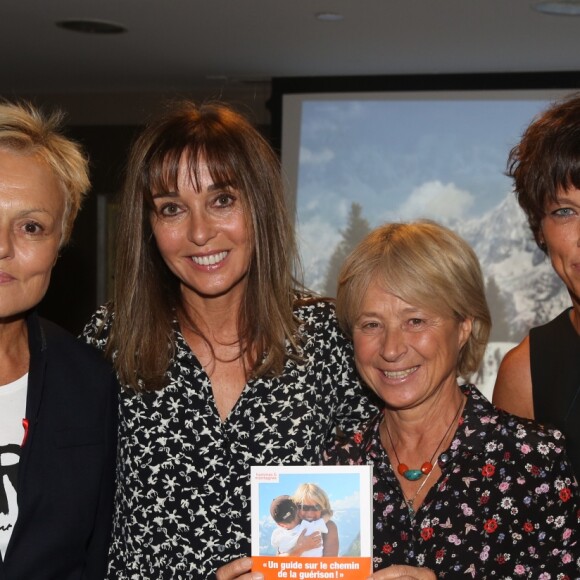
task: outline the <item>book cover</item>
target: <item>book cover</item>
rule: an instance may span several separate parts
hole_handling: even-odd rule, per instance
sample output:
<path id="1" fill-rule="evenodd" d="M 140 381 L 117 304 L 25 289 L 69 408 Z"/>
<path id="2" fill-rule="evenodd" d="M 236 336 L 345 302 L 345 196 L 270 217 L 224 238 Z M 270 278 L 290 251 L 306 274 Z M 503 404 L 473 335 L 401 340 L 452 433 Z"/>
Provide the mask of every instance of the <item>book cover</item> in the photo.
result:
<path id="1" fill-rule="evenodd" d="M 267 580 L 294 579 L 301 580 L 318 579 L 360 580 L 372 573 L 372 466 L 253 466 L 251 470 L 251 518 L 253 571 L 262 572 Z"/>

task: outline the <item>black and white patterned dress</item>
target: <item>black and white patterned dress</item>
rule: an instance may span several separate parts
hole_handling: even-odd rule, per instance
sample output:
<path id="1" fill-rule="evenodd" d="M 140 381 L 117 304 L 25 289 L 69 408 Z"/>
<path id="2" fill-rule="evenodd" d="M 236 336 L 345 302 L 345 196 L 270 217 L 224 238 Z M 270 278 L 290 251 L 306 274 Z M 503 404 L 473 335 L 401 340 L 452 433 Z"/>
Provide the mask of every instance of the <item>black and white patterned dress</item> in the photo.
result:
<path id="1" fill-rule="evenodd" d="M 297 308 L 295 313 L 303 323 L 300 330 L 304 340 L 303 364 L 287 360 L 282 376 L 249 380 L 226 422 L 222 422 L 215 406 L 209 378 L 179 331 L 175 331 L 176 355 L 168 371 L 170 382 L 162 391 L 144 394 L 125 391 L 120 398 L 118 485 L 108 577 L 112 579 L 176 579 L 213 577 L 217 567 L 233 559 L 250 554 L 250 465 L 320 464 L 323 449 L 331 444 L 337 425 L 346 432 L 352 431 L 376 411 L 369 402 L 353 368 L 351 345 L 340 332 L 331 303 L 319 302 Z M 84 336 L 87 341 L 102 349 L 106 344 L 107 327 L 97 339 L 97 332 L 107 317 L 105 309 L 100 309 L 86 326 Z"/>

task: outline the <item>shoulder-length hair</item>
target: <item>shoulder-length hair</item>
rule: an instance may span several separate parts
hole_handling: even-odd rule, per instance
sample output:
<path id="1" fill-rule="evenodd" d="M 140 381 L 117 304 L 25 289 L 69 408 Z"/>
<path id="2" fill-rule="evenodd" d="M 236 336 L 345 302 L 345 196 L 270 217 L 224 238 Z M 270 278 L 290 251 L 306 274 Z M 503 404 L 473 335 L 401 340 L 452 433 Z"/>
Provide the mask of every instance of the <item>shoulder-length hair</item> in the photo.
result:
<path id="1" fill-rule="evenodd" d="M 64 116 L 59 110 L 49 115 L 43 114 L 41 110 L 26 102 L 16 103 L 0 100 L 0 148 L 26 155 L 34 156 L 49 168 L 59 183 L 65 196 L 65 208 L 60 246 L 65 245 L 69 240 L 75 220 L 84 197 L 90 186 L 88 171 L 88 162 L 81 146 L 62 134 L 61 127 Z"/>
<path id="2" fill-rule="evenodd" d="M 525 213 L 536 243 L 545 253 L 547 249 L 541 238 L 541 222 L 545 215 L 547 203 L 556 201 L 559 190 L 566 190 L 571 187 L 580 188 L 580 93 L 576 93 L 569 97 L 554 103 L 533 121 L 525 131 L 519 143 L 511 149 L 508 160 L 507 175 L 513 179 L 515 193 L 518 201 Z"/>
<path id="3" fill-rule="evenodd" d="M 486 299 L 484 282 L 478 258 L 467 242 L 447 228 L 428 220 L 409 223 L 389 223 L 377 228 L 364 238 L 347 259 L 340 273 L 337 298 L 337 315 L 340 325 L 350 338 L 360 312 L 361 302 L 371 283 L 376 282 L 386 291 L 413 305 L 424 308 L 441 316 L 453 316 L 458 320 L 473 319 L 472 331 L 460 353 L 456 372 L 465 378 L 479 369 L 484 354 L 491 327 L 491 318 Z"/>
<path id="4" fill-rule="evenodd" d="M 297 322 L 293 315 L 293 301 L 297 284 L 294 278 L 297 256 L 294 233 L 285 201 L 279 159 L 262 136 L 246 119 L 223 104 L 210 103 L 199 106 L 186 101 L 172 104 L 161 117 L 147 126 L 132 148 L 120 204 L 114 296 L 114 317 L 107 353 L 113 359 L 122 382 L 134 390 L 158 390 L 166 384 L 165 375 L 174 354 L 173 323 L 178 313 L 185 317 L 178 281 L 163 261 L 156 245 L 150 220 L 154 208 L 153 193 L 160 191 L 176 191 L 180 162 L 186 158 L 193 184 L 199 186 L 200 160 L 205 164 L 214 183 L 226 183 L 240 192 L 249 232 L 252 237 L 252 252 L 245 293 L 238 317 L 239 343 L 252 362 L 251 375 L 258 376 L 280 373 L 288 356 L 296 356 L 299 350 L 296 341 Z M 193 330 L 203 337 L 196 322 L 190 315 L 187 319 Z"/>

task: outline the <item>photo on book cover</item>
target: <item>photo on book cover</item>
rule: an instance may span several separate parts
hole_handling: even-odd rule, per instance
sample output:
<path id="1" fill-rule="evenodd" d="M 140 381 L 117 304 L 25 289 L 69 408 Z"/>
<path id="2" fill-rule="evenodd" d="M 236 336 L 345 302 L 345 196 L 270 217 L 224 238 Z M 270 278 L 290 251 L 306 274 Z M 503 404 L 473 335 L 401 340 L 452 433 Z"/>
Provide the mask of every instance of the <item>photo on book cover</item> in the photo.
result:
<path id="1" fill-rule="evenodd" d="M 267 578 L 337 578 L 341 579 L 358 578 L 370 572 L 372 549 L 372 515 L 371 466 L 274 466 L 274 467 L 251 467 L 252 503 L 252 556 L 255 570 L 264 573 Z M 310 536 L 319 545 L 311 545 L 306 538 Z"/>

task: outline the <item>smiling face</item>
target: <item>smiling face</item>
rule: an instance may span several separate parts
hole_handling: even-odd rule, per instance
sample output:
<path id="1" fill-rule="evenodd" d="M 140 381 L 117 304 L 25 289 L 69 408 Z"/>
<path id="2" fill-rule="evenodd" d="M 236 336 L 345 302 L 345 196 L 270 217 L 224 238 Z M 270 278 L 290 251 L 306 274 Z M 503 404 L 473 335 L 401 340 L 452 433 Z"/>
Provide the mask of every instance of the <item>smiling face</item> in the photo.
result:
<path id="1" fill-rule="evenodd" d="M 471 331 L 471 320 L 459 321 L 452 317 L 441 316 L 416 307 L 385 291 L 374 281 L 365 293 L 353 331 L 353 337 L 356 367 L 367 385 L 392 409 L 408 409 L 418 407 L 438 394 L 451 393 L 456 390 L 456 370 L 460 350 L 467 340 Z"/>
<path id="2" fill-rule="evenodd" d="M 200 161 L 199 191 L 190 178 L 187 159 L 182 157 L 179 169 L 177 191 L 159 192 L 153 195 L 155 208 L 151 216 L 152 228 L 159 251 L 167 266 L 180 281 L 182 294 L 185 301 L 226 296 L 230 300 L 240 300 L 245 288 L 252 252 L 250 234 L 242 201 L 242 193 L 225 184 L 214 183 L 205 164 Z"/>
<path id="3" fill-rule="evenodd" d="M 556 202 L 547 203 L 545 215 L 540 224 L 540 240 L 545 242 L 551 262 L 556 272 L 565 284 L 574 302 L 576 308 L 580 308 L 580 190 L 573 187 L 558 193 Z"/>
<path id="4" fill-rule="evenodd" d="M 322 507 L 318 504 L 313 499 L 309 498 L 305 498 L 299 506 L 299 514 L 300 519 L 308 521 L 313 521 L 317 520 L 321 518 L 322 511 Z"/>
<path id="5" fill-rule="evenodd" d="M 46 292 L 50 279 L 51 270 L 56 260 L 61 239 L 65 204 L 64 194 L 59 183 L 48 166 L 32 155 L 21 154 L 0 148 L 0 318 L 5 319 L 20 315 L 38 304 Z"/>

